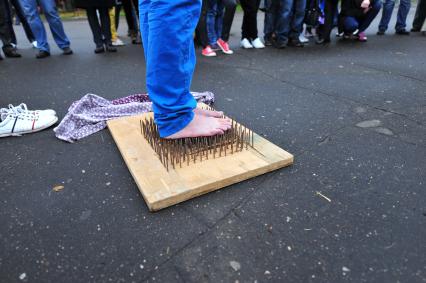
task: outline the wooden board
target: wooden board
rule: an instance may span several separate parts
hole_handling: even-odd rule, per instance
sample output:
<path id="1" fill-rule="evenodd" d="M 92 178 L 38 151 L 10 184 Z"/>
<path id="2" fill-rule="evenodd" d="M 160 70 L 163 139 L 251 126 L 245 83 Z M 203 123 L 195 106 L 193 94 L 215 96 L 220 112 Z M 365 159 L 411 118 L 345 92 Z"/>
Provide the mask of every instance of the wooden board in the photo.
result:
<path id="1" fill-rule="evenodd" d="M 254 146 L 255 150 L 250 148 L 234 154 L 191 163 L 178 168 L 167 171 L 152 148 L 141 134 L 140 120 L 152 115 L 152 112 L 140 115 L 120 118 L 108 121 L 108 127 L 138 187 L 151 211 L 159 210 L 195 197 L 230 185 L 289 165 L 293 163 L 293 155 L 275 145 L 258 135 L 254 133 Z"/>

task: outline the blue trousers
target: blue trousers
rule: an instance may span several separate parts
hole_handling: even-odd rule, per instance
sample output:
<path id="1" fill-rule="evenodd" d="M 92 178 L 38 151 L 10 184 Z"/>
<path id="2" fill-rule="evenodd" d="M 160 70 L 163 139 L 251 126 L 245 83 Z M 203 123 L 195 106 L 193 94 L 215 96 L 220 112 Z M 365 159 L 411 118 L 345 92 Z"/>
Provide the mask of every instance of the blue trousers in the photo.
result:
<path id="1" fill-rule="evenodd" d="M 139 0 L 140 22 L 146 65 L 146 82 L 148 93 L 153 103 L 154 118 L 159 130 L 161 137 L 166 137 L 180 131 L 190 123 L 194 116 L 193 110 L 198 105 L 190 92 L 190 87 L 195 66 L 196 60 L 193 36 L 201 10 L 201 0 Z"/>
<path id="2" fill-rule="evenodd" d="M 343 19 L 343 28 L 345 33 L 353 33 L 356 29 L 357 31 L 358 28 L 359 32 L 364 32 L 369 26 L 379 12 L 381 8 L 381 1 L 374 1 L 371 8 L 363 17 L 354 17 L 348 16 Z"/>
<path id="3" fill-rule="evenodd" d="M 402 30 L 406 28 L 406 22 L 407 16 L 409 12 L 411 4 L 411 0 L 400 0 L 400 3 L 397 16 L 397 21 L 395 26 L 395 30 L 397 31 Z M 379 25 L 379 30 L 382 31 L 386 31 L 391 18 L 392 14 L 395 4 L 395 0 L 384 0 L 383 5 L 382 17 L 380 22 Z"/>
<path id="4" fill-rule="evenodd" d="M 277 40 L 281 42 L 287 42 L 289 38 L 292 39 L 297 39 L 302 31 L 303 27 L 303 21 L 305 16 L 306 0 L 280 0 L 280 13 L 279 17 L 277 24 Z"/>
<path id="5" fill-rule="evenodd" d="M 224 11 L 224 5 L 223 0 L 207 0 L 208 4 L 208 8 L 207 10 L 206 17 L 207 33 L 210 45 L 214 45 L 221 36 L 222 32 L 223 21 Z"/>
<path id="6" fill-rule="evenodd" d="M 54 39 L 59 48 L 63 49 L 70 46 L 70 42 L 66 35 L 64 31 L 63 25 L 57 10 L 56 5 L 54 0 L 21 0 L 22 7 L 27 17 L 30 26 L 33 32 L 36 39 L 38 48 L 44 51 L 50 52 L 49 43 L 48 45 L 46 31 L 42 22 L 39 14 L 37 10 L 37 2 L 39 3 L 45 15 L 48 22 Z"/>

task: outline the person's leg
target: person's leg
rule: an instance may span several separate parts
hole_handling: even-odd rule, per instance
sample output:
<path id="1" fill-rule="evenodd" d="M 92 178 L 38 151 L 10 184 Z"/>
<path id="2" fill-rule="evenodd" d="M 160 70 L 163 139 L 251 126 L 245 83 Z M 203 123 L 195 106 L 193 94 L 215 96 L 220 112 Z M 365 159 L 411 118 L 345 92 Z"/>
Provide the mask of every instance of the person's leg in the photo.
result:
<path id="1" fill-rule="evenodd" d="M 260 3 L 260 0 L 240 0 L 240 3 L 242 8 L 244 12 L 242 27 L 242 38 L 246 38 L 250 40 L 252 40 L 258 37 L 257 22 L 257 14 Z"/>
<path id="2" fill-rule="evenodd" d="M 345 33 L 350 34 L 351 34 L 359 28 L 359 24 L 357 19 L 354 17 L 346 16 L 348 17 L 344 17 L 342 21 L 343 23 L 343 29 Z"/>
<path id="3" fill-rule="evenodd" d="M 59 48 L 63 49 L 70 46 L 70 42 L 68 38 L 65 33 L 61 19 L 58 13 L 56 5 L 54 0 L 38 0 L 43 10 L 45 16 L 48 23 L 54 39 Z"/>
<path id="4" fill-rule="evenodd" d="M 218 39 L 222 38 L 221 37 L 223 26 L 224 8 L 223 0 L 219 0 L 217 1 L 216 12 L 215 27 L 215 31 L 217 38 Z"/>
<path id="5" fill-rule="evenodd" d="M 42 22 L 39 15 L 37 5 L 37 0 L 20 0 L 25 14 L 27 16 L 28 22 L 35 36 L 37 43 L 37 48 L 42 51 L 50 52 L 49 43 L 48 45 L 46 31 Z"/>
<path id="6" fill-rule="evenodd" d="M 299 36 L 301 33 L 303 29 L 303 25 L 305 14 L 306 4 L 306 0 L 294 0 L 293 11 L 293 15 L 291 23 L 291 31 L 289 37 L 293 40 L 299 41 Z"/>
<path id="7" fill-rule="evenodd" d="M 319 30 L 319 35 L 324 41 L 325 42 L 330 42 L 330 35 L 332 30 L 334 26 L 334 19 L 338 9 L 338 0 L 325 0 L 324 5 L 324 12 L 325 16 L 324 19 L 324 23 Z"/>
<path id="8" fill-rule="evenodd" d="M 400 0 L 398 12 L 397 17 L 397 21 L 395 26 L 395 30 L 398 31 L 404 31 L 406 28 L 406 22 L 407 16 L 410 10 L 411 5 L 411 1 L 409 0 Z"/>
<path id="9" fill-rule="evenodd" d="M 362 19 L 358 19 L 359 23 L 359 27 L 358 28 L 360 33 L 365 31 L 376 17 L 380 10 L 382 5 L 380 0 L 377 0 L 371 3 L 371 8 L 365 15 Z"/>
<path id="10" fill-rule="evenodd" d="M 103 41 L 101 29 L 97 14 L 97 12 L 95 8 L 87 8 L 86 10 L 88 22 L 90 27 L 92 31 L 94 43 L 96 44 L 96 47 L 103 47 Z"/>
<path id="11" fill-rule="evenodd" d="M 203 0 L 202 3 L 202 9 L 200 17 L 196 28 L 198 37 L 199 43 L 203 48 L 207 47 L 209 44 L 209 40 L 207 32 L 207 26 L 206 19 L 207 11 L 209 6 L 208 4 L 208 0 Z"/>
<path id="12" fill-rule="evenodd" d="M 236 0 L 223 0 L 224 6 L 225 6 L 225 10 L 223 18 L 223 25 L 221 34 L 221 38 L 226 42 L 228 41 L 230 36 L 230 32 L 236 10 L 236 6 L 237 6 Z"/>
<path id="13" fill-rule="evenodd" d="M 10 2 L 14 7 L 16 15 L 19 19 L 22 24 L 23 27 L 27 38 L 31 44 L 34 40 L 35 42 L 35 37 L 27 20 L 20 3 L 19 4 L 19 0 L 11 0 Z"/>
<path id="14" fill-rule="evenodd" d="M 273 0 L 265 0 L 265 8 L 264 27 L 264 40 L 269 43 L 272 39 L 272 33 L 273 35 L 275 29 L 274 25 L 274 21 L 275 11 L 273 11 Z"/>
<path id="15" fill-rule="evenodd" d="M 6 6 L 7 8 L 6 4 L 7 0 L 0 0 L 0 39 L 3 43 L 3 48 L 13 48 L 12 43 L 12 39 L 10 31 L 10 28 L 7 22 L 7 17 L 6 12 L 7 14 Z"/>
<path id="16" fill-rule="evenodd" d="M 109 9 L 109 22 L 111 38 L 111 41 L 116 41 L 118 37 L 115 23 L 115 7 L 111 7 L 113 8 Z M 102 16 L 101 18 L 101 24 L 102 22 Z"/>
<path id="17" fill-rule="evenodd" d="M 104 7 L 98 9 L 100 18 L 101 25 L 101 29 L 104 40 L 104 43 L 108 46 L 110 46 L 112 43 L 111 27 L 110 20 L 109 9 Z"/>
<path id="18" fill-rule="evenodd" d="M 208 10 L 207 8 L 206 18 L 207 32 L 209 45 L 215 45 L 218 39 L 217 37 L 216 24 L 216 18 L 218 2 L 221 0 L 207 0 Z"/>
<path id="19" fill-rule="evenodd" d="M 242 30 L 242 39 L 246 38 L 249 39 L 248 25 L 249 21 L 250 4 L 250 0 L 240 0 L 240 4 L 243 11 L 243 18 L 241 30 Z"/>
<path id="20" fill-rule="evenodd" d="M 289 38 L 290 24 L 291 16 L 290 18 L 293 0 L 280 0 L 279 13 L 279 18 L 277 21 L 277 27 L 276 32 L 277 44 L 284 46 L 287 44 Z"/>
<path id="21" fill-rule="evenodd" d="M 387 30 L 392 14 L 395 4 L 395 0 L 384 0 L 383 5 L 382 16 L 378 27 L 379 31 L 384 32 Z"/>
<path id="22" fill-rule="evenodd" d="M 7 24 L 9 27 L 10 34 L 12 39 L 12 43 L 15 45 L 17 45 L 17 41 L 15 32 L 14 31 L 13 24 L 13 20 L 12 11 L 8 1 L 5 2 L 6 10 L 6 20 Z"/>
<path id="23" fill-rule="evenodd" d="M 190 123 L 194 116 L 193 110 L 196 106 L 196 102 L 190 92 L 190 86 L 195 65 L 195 55 L 192 35 L 197 23 L 200 12 L 201 5 L 200 1 L 187 0 L 162 2 L 154 0 L 141 0 L 141 18 L 147 8 L 148 22 L 142 21 L 145 26 L 142 30 L 147 65 L 146 78 L 148 92 L 153 104 L 153 108 L 155 115 L 155 120 L 162 137 L 167 137 L 183 129 Z M 163 46 L 160 53 L 159 46 Z M 147 3 L 150 6 L 144 7 Z M 148 29 L 148 35 L 145 34 Z M 174 44 L 166 44 L 171 42 Z"/>
<path id="24" fill-rule="evenodd" d="M 412 26 L 412 30 L 415 31 L 420 31 L 425 21 L 426 17 L 426 0 L 419 0 L 417 6 L 413 22 Z"/>

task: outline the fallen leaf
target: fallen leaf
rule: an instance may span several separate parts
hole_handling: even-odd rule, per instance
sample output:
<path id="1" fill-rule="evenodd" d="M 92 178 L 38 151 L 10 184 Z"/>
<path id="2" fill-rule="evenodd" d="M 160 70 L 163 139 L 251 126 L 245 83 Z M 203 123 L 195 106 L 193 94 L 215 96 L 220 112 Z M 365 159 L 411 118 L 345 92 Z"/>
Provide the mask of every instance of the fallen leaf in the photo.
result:
<path id="1" fill-rule="evenodd" d="M 59 192 L 60 191 L 65 188 L 64 187 L 63 185 L 56 185 L 58 186 L 53 187 L 53 189 L 55 192 Z"/>

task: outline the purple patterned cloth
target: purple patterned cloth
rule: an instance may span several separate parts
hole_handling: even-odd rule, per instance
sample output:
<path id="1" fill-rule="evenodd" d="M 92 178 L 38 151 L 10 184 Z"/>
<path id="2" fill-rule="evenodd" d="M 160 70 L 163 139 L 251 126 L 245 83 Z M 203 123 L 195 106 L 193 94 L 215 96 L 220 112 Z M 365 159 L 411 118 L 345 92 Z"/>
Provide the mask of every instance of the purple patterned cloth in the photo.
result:
<path id="1" fill-rule="evenodd" d="M 152 111 L 152 103 L 147 94 L 138 94 L 116 99 L 111 101 L 94 94 L 87 94 L 79 100 L 72 103 L 66 115 L 54 130 L 55 134 L 57 138 L 71 143 L 88 136 L 103 129 L 107 126 L 106 121 L 112 119 L 125 116 L 131 116 Z M 214 94 L 210 92 L 192 92 L 195 99 L 199 102 L 210 104 L 214 102 Z"/>

